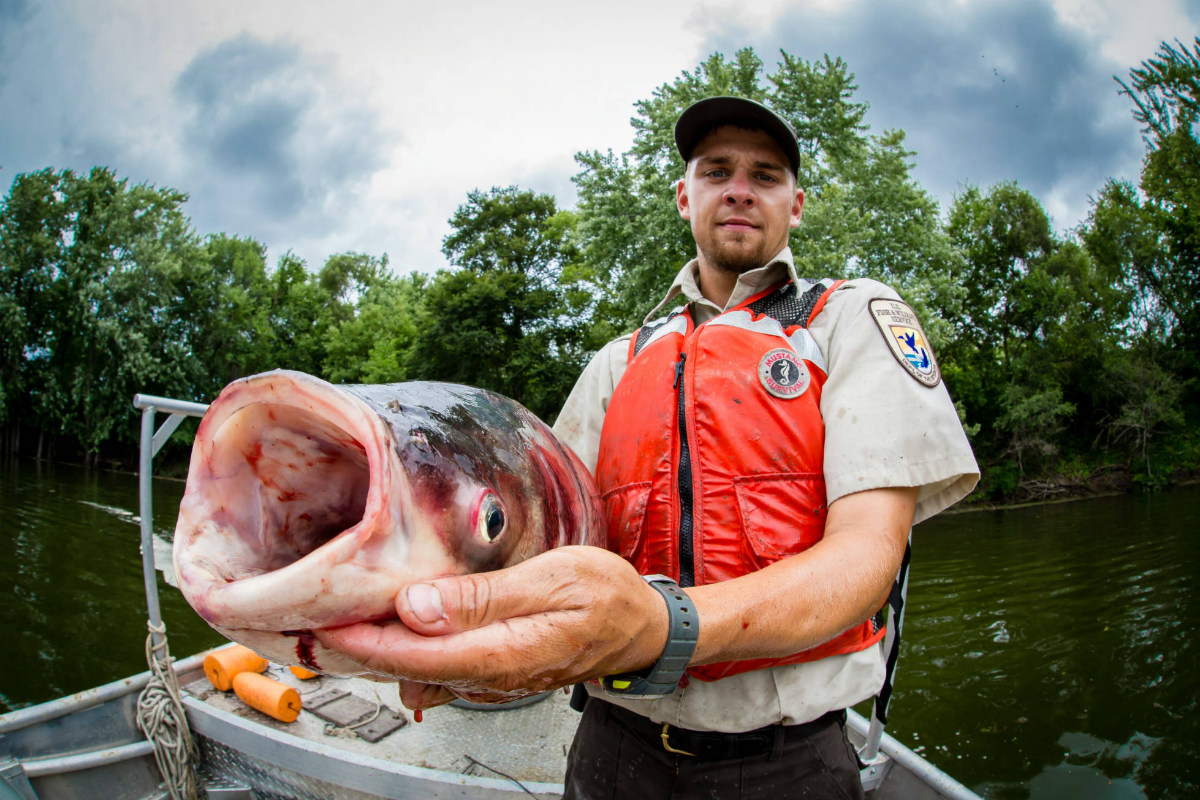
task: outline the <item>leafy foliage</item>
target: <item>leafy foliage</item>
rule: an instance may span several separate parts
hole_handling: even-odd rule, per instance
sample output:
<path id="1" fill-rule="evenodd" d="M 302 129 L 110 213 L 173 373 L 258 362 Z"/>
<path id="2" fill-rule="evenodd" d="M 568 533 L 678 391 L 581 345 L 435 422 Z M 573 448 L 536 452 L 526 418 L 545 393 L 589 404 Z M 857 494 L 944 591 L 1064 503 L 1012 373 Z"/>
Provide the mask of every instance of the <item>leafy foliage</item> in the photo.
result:
<path id="1" fill-rule="evenodd" d="M 570 312 L 570 302 L 560 282 L 563 261 L 570 252 L 571 217 L 560 217 L 553 197 L 511 187 L 471 193 L 450 221 L 454 230 L 444 241 L 443 252 L 460 269 L 438 272 L 425 295 L 409 362 L 412 376 L 463 383 L 490 389 L 520 400 L 545 419 L 553 418 L 582 367 L 582 326 Z"/>
<path id="2" fill-rule="evenodd" d="M 1172 343 L 1177 349 L 1178 368 L 1189 382 L 1188 401 L 1193 404 L 1200 401 L 1200 296 L 1200 144 L 1197 127 L 1200 122 L 1200 37 L 1195 38 L 1190 47 L 1177 41 L 1175 45 L 1163 43 L 1155 56 L 1130 72 L 1130 83 L 1118 79 L 1122 94 L 1128 95 L 1135 105 L 1134 117 L 1142 126 L 1147 149 L 1141 180 L 1144 203 L 1126 195 L 1125 203 L 1134 207 L 1144 229 L 1154 232 L 1160 251 L 1157 258 L 1144 254 L 1132 262 L 1137 278 L 1151 291 L 1165 316 Z"/>
<path id="3" fill-rule="evenodd" d="M 135 392 L 178 381 L 180 343 L 171 335 L 166 316 L 156 312 L 172 301 L 182 262 L 193 257 L 198 245 L 179 207 L 186 197 L 176 191 L 129 185 L 106 169 L 96 168 L 85 178 L 67 170 L 56 174 L 48 170 L 18 177 L 0 216 L 0 253 L 4 302 L 4 415 L 78 442 L 86 452 L 95 453 L 102 442 L 125 433 L 126 410 Z"/>

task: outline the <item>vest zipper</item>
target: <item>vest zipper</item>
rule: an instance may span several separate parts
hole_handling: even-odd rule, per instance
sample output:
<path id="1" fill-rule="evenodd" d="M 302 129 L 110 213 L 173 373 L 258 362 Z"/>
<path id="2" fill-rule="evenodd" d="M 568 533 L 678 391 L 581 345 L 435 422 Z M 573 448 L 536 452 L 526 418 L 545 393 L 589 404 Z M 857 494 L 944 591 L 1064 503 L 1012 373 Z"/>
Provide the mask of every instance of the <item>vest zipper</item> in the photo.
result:
<path id="1" fill-rule="evenodd" d="M 687 353 L 681 352 L 675 367 L 675 381 L 672 387 L 677 389 L 677 423 L 680 439 L 680 449 L 678 471 L 678 484 L 680 503 L 679 549 L 680 572 L 679 587 L 694 587 L 693 514 L 693 495 L 690 456 L 686 427 L 684 371 Z"/>

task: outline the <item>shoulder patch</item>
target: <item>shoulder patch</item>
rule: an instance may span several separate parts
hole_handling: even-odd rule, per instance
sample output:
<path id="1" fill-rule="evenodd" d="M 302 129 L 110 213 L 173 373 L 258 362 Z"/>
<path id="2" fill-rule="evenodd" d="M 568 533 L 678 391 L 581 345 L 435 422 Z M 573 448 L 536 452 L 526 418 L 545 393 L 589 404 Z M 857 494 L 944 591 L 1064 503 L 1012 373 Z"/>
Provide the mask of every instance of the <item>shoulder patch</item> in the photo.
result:
<path id="1" fill-rule="evenodd" d="M 899 364 L 918 382 L 930 388 L 935 387 L 940 381 L 940 370 L 917 316 L 907 304 L 897 300 L 878 298 L 870 301 L 868 311 Z"/>

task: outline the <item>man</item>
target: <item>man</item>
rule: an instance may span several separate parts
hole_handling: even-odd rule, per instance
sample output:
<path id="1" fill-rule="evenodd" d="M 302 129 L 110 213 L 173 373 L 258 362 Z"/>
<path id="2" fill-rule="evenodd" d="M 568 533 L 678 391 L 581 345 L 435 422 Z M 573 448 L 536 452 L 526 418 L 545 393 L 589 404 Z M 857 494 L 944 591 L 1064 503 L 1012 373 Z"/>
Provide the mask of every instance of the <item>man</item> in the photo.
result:
<path id="1" fill-rule="evenodd" d="M 643 328 L 606 346 L 584 370 L 554 429 L 595 473 L 607 507 L 610 552 L 586 547 L 556 550 L 504 571 L 410 585 L 396 599 L 402 626 L 351 629 L 327 636 L 330 644 L 413 678 L 400 687 L 408 707 L 429 707 L 459 694 L 480 700 L 587 681 L 588 701 L 569 759 L 566 797 L 861 797 L 856 759 L 843 731 L 844 709 L 876 693 L 883 679 L 882 633 L 875 618 L 899 569 L 910 527 L 964 497 L 977 481 L 978 470 L 917 318 L 892 290 L 873 281 L 798 281 L 787 242 L 800 220 L 805 195 L 796 185 L 799 149 L 788 124 L 760 104 L 737 98 L 710 98 L 688 108 L 676 123 L 676 142 L 687 169 L 677 188 L 677 210 L 690 225 L 698 250 Z"/>

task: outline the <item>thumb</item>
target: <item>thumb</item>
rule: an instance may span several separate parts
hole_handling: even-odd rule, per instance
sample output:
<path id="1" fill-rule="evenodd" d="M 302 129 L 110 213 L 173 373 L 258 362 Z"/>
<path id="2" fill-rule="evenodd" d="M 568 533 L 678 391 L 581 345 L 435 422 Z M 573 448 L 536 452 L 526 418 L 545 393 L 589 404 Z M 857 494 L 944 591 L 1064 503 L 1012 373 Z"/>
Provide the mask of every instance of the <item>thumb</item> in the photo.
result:
<path id="1" fill-rule="evenodd" d="M 552 601 L 561 587 L 570 582 L 571 566 L 570 555 L 562 551 L 573 548 L 562 548 L 535 557 L 514 566 L 490 572 L 445 577 L 410 583 L 402 587 L 396 597 L 396 609 L 401 621 L 412 630 L 426 636 L 454 633 L 475 629 L 502 620 L 563 609 L 559 602 Z"/>

